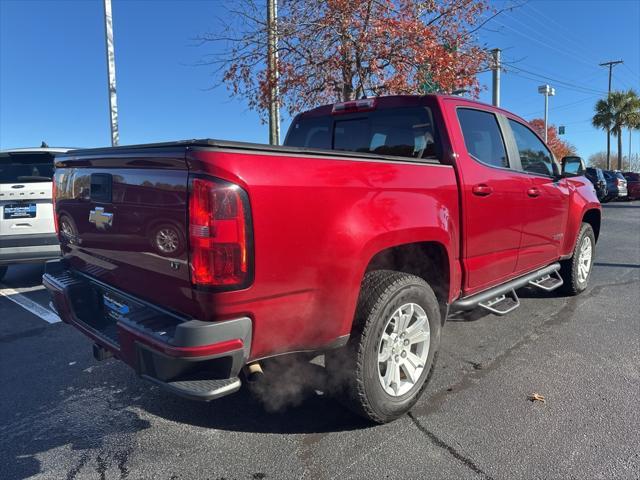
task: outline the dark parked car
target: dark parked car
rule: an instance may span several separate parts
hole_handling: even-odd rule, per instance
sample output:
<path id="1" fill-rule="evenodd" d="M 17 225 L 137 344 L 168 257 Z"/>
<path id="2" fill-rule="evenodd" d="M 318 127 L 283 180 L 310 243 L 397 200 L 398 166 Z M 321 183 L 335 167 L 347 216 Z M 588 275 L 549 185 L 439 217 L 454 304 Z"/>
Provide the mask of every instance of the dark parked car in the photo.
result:
<path id="1" fill-rule="evenodd" d="M 632 172 L 623 172 L 622 174 L 627 182 L 628 200 L 635 200 L 640 199 L 640 174 Z"/>
<path id="2" fill-rule="evenodd" d="M 602 202 L 604 202 L 608 195 L 607 182 L 603 173 L 603 170 L 599 168 L 590 167 L 586 168 L 585 175 L 593 184 L 595 188 L 598 199 Z"/>
<path id="3" fill-rule="evenodd" d="M 627 195 L 627 182 L 623 175 L 618 171 L 603 170 L 604 175 L 607 183 L 608 194 L 605 201 L 616 200 L 625 198 Z"/>

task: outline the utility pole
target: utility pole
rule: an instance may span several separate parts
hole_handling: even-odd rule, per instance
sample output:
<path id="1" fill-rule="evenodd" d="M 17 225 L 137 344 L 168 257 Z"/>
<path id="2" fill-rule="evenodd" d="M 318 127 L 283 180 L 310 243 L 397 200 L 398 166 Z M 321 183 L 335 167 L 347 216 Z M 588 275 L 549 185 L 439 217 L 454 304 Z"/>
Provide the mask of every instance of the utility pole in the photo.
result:
<path id="1" fill-rule="evenodd" d="M 113 28 L 112 15 L 111 0 L 104 0 L 105 39 L 106 45 L 108 90 L 110 119 L 111 139 L 112 146 L 117 146 L 119 142 L 118 114 L 117 107 L 116 85 L 115 62 L 115 56 L 113 36 Z"/>
<path id="2" fill-rule="evenodd" d="M 269 115 L 269 143 L 272 145 L 279 145 L 280 133 L 279 101 L 278 74 L 278 42 L 277 19 L 277 0 L 267 0 L 268 43 L 268 72 L 270 84 Z"/>
<path id="3" fill-rule="evenodd" d="M 628 129 L 629 133 L 629 147 L 628 160 L 629 170 L 631 170 L 631 164 L 632 144 L 632 128 L 630 128 Z"/>
<path id="4" fill-rule="evenodd" d="M 501 59 L 501 50 L 497 48 L 492 50 L 491 49 L 492 59 L 491 67 L 492 73 L 492 105 L 498 107 L 500 106 L 500 81 Z"/>
<path id="5" fill-rule="evenodd" d="M 623 63 L 623 60 L 604 62 L 598 65 L 600 66 L 608 66 L 609 70 L 608 83 L 608 99 L 611 95 L 612 79 L 612 70 L 615 65 L 621 64 Z M 607 128 L 607 170 L 611 170 L 610 153 L 610 130 L 611 129 Z"/>
<path id="6" fill-rule="evenodd" d="M 545 99 L 544 116 L 544 140 L 546 144 L 548 137 L 548 100 L 549 96 L 555 96 L 555 89 L 546 84 L 542 86 L 538 87 L 538 93 L 543 94 Z"/>

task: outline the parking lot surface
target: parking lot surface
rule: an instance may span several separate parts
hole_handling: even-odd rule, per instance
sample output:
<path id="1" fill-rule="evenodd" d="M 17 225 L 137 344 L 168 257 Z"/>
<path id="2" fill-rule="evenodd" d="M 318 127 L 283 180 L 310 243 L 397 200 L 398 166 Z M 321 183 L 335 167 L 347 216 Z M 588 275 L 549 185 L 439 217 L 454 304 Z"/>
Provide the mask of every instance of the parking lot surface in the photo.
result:
<path id="1" fill-rule="evenodd" d="M 569 298 L 527 289 L 519 290 L 522 306 L 505 318 L 481 313 L 450 319 L 444 330 L 441 352 L 430 387 L 410 414 L 390 424 L 375 427 L 354 416 L 313 387 L 314 377 L 299 366 L 285 366 L 274 387 L 268 410 L 246 390 L 206 405 L 174 397 L 137 378 L 131 370 L 113 359 L 99 363 L 92 358 L 90 342 L 48 310 L 48 296 L 40 285 L 40 266 L 11 267 L 0 288 L 0 478 L 82 479 L 86 478 L 155 479 L 336 479 L 365 478 L 506 479 L 523 478 L 640 479 L 640 202 L 605 204 L 600 240 L 590 287 L 583 295 Z M 535 392 L 544 396 L 545 402 L 532 402 L 527 397 Z"/>

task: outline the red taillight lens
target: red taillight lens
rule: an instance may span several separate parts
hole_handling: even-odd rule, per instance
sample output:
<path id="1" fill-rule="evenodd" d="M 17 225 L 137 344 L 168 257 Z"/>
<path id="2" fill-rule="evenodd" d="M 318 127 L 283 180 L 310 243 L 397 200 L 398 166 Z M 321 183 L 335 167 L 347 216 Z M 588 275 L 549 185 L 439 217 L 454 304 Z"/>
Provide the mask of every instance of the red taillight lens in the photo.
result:
<path id="1" fill-rule="evenodd" d="M 189 228 L 191 279 L 193 284 L 201 286 L 244 287 L 251 281 L 250 275 L 248 231 L 249 213 L 246 193 L 238 186 L 227 182 L 196 177 L 192 179 L 189 204 Z"/>
<path id="2" fill-rule="evenodd" d="M 55 175 L 52 180 L 52 198 L 53 214 L 53 218 L 54 226 L 56 234 L 59 234 L 59 230 L 58 219 L 56 209 L 56 201 L 57 191 L 56 180 Z"/>

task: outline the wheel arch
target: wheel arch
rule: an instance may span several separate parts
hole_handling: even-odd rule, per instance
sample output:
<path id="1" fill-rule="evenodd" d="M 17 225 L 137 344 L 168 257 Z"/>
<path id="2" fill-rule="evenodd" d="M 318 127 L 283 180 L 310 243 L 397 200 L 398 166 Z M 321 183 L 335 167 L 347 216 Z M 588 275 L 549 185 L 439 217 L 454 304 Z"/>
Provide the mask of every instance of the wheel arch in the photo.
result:
<path id="1" fill-rule="evenodd" d="M 601 222 L 601 211 L 598 209 L 590 209 L 585 212 L 582 219 L 582 222 L 590 224 L 594 232 L 595 238 L 597 243 L 599 237 Z"/>
<path id="2" fill-rule="evenodd" d="M 451 263 L 447 249 L 442 243 L 434 241 L 425 241 L 397 245 L 386 248 L 378 252 L 370 259 L 365 270 L 365 274 L 377 270 L 391 270 L 415 275 L 426 281 L 433 290 L 440 305 L 442 323 L 446 317 L 451 286 Z"/>

